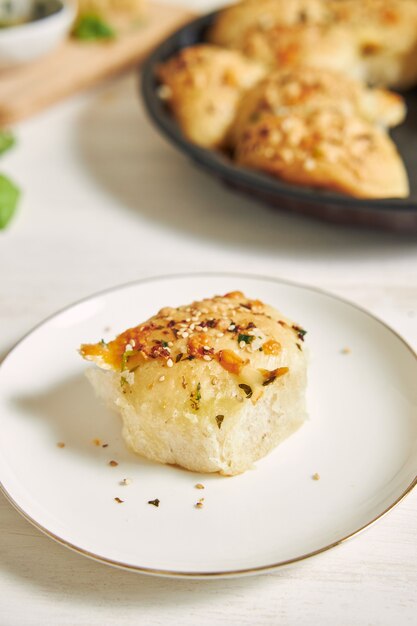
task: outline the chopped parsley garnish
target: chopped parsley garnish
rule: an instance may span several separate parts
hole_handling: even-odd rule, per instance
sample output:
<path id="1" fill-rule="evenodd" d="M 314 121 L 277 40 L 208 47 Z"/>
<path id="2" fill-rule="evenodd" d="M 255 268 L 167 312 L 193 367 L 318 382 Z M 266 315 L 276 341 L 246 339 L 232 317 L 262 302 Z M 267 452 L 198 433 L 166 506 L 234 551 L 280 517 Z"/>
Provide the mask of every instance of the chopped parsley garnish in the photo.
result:
<path id="1" fill-rule="evenodd" d="M 292 329 L 297 333 L 297 337 L 302 341 L 304 341 L 304 338 L 307 333 L 308 332 L 299 326 L 293 324 Z"/>
<path id="2" fill-rule="evenodd" d="M 121 365 L 121 370 L 122 372 L 126 370 L 127 369 L 127 365 L 130 354 L 130 352 L 129 351 L 125 351 L 122 356 Z"/>
<path id="3" fill-rule="evenodd" d="M 247 344 L 250 344 L 254 339 L 254 335 L 240 334 L 238 336 L 238 343 L 242 342 L 242 341 Z"/>
<path id="4" fill-rule="evenodd" d="M 11 180 L 0 173 L 0 230 L 7 226 L 14 214 L 20 197 L 20 190 Z"/>
<path id="5" fill-rule="evenodd" d="M 6 130 L 0 130 L 0 155 L 4 154 L 7 151 L 15 145 L 16 141 L 14 136 L 10 131 Z"/>
<path id="6" fill-rule="evenodd" d="M 164 341 L 161 341 L 161 345 L 166 348 L 168 347 L 168 342 Z"/>
<path id="7" fill-rule="evenodd" d="M 196 387 L 196 390 L 190 394 L 190 399 L 191 405 L 194 410 L 199 410 L 200 406 L 201 397 L 201 385 L 199 381 Z"/>
<path id="8" fill-rule="evenodd" d="M 251 398 L 253 393 L 252 389 L 249 385 L 245 384 L 239 384 L 238 386 L 245 392 L 246 396 L 247 399 Z"/>
<path id="9" fill-rule="evenodd" d="M 91 14 L 85 14 L 79 18 L 73 30 L 73 36 L 78 39 L 84 41 L 89 41 L 110 40 L 116 38 L 116 32 L 111 25 L 104 21 L 100 16 Z"/>
<path id="10" fill-rule="evenodd" d="M 215 420 L 216 418 L 217 425 L 220 430 L 221 427 L 224 419 L 224 415 L 216 415 Z"/>

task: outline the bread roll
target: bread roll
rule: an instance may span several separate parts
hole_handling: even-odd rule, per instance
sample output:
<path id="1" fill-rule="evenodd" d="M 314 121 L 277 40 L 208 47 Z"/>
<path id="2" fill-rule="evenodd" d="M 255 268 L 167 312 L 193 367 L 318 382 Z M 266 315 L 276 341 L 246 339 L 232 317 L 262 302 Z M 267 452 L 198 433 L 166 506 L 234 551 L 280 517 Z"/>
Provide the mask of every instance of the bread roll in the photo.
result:
<path id="1" fill-rule="evenodd" d="M 221 146 L 233 121 L 237 106 L 242 93 L 257 82 L 265 73 L 264 67 L 257 62 L 247 59 L 238 51 L 225 50 L 209 45 L 196 45 L 182 50 L 179 54 L 159 66 L 157 74 L 162 84 L 160 93 L 173 112 L 185 136 L 191 141 L 203 147 L 214 148 Z"/>
<path id="2" fill-rule="evenodd" d="M 406 89 L 416 84 L 417 80 L 417 4 L 416 0 L 362 0 L 332 0 L 332 10 L 334 23 L 342 26 L 352 34 L 357 56 L 357 69 L 355 73 L 371 84 L 376 85 L 388 86 L 397 89 Z"/>
<path id="3" fill-rule="evenodd" d="M 289 27 L 304 24 L 321 24 L 328 21 L 331 14 L 326 2 L 322 0 L 244 0 L 222 10 L 216 20 L 208 35 L 208 40 L 217 45 L 232 48 L 242 48 L 242 39 L 248 31 L 255 28 L 265 32 L 278 26 Z"/>
<path id="4" fill-rule="evenodd" d="M 222 297 L 218 296 L 178 308 L 165 308 L 141 325 L 127 330 L 111 342 L 82 345 L 80 351 L 84 358 L 95 363 L 100 368 L 89 371 L 88 375 L 98 394 L 122 415 L 124 438 L 131 449 L 141 455 L 160 463 L 175 464 L 197 472 L 219 472 L 225 475 L 239 474 L 252 467 L 254 463 L 301 426 L 305 419 L 306 357 L 304 349 L 304 330 L 271 307 L 257 300 L 250 300 L 240 292 L 232 292 Z"/>
<path id="5" fill-rule="evenodd" d="M 345 114 L 342 110 L 328 108 L 299 113 L 295 111 L 288 115 L 266 115 L 259 121 L 248 126 L 239 138 L 236 145 L 235 157 L 238 164 L 272 174 L 292 183 L 334 190 L 360 198 L 371 198 L 406 197 L 409 193 L 407 175 L 401 159 L 394 144 L 385 131 L 355 115 Z"/>
<path id="6" fill-rule="evenodd" d="M 273 72 L 244 94 L 239 105 L 229 138 L 233 145 L 250 123 L 259 121 L 266 115 L 276 114 L 307 113 L 315 109 L 336 108 L 347 114 L 355 114 L 369 121 L 385 126 L 395 126 L 403 121 L 406 111 L 403 99 L 397 94 L 381 89 L 370 89 L 361 82 L 337 72 L 305 66 L 297 66 L 293 68 L 286 68 Z"/>
<path id="7" fill-rule="evenodd" d="M 274 67 L 302 64 L 342 71 L 355 78 L 361 79 L 371 84 L 401 89 L 409 87 L 417 83 L 417 0 L 313 0 L 245 0 L 223 10 L 219 15 L 209 34 L 209 40 L 216 44 L 239 50 L 250 57 Z"/>

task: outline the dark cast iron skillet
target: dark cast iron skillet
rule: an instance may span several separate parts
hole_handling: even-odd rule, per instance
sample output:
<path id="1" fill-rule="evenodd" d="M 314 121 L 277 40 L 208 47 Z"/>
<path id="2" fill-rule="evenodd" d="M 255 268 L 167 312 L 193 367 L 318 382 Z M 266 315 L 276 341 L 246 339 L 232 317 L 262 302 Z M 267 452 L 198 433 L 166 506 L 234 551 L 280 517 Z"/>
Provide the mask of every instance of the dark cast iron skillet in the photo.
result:
<path id="1" fill-rule="evenodd" d="M 406 121 L 392 132 L 392 136 L 405 162 L 410 181 L 410 196 L 406 199 L 363 200 L 350 197 L 338 193 L 290 184 L 268 175 L 235 165 L 228 156 L 217 151 L 205 149 L 195 145 L 186 139 L 166 106 L 158 95 L 158 82 L 155 72 L 156 66 L 184 48 L 204 41 L 206 31 L 215 19 L 217 11 L 191 21 L 163 41 L 146 60 L 142 68 L 142 94 L 148 114 L 158 128 L 178 149 L 191 158 L 193 162 L 224 183 L 238 191 L 254 197 L 279 209 L 284 209 L 340 224 L 410 233 L 417 233 L 417 89 L 405 94 L 408 111 Z"/>

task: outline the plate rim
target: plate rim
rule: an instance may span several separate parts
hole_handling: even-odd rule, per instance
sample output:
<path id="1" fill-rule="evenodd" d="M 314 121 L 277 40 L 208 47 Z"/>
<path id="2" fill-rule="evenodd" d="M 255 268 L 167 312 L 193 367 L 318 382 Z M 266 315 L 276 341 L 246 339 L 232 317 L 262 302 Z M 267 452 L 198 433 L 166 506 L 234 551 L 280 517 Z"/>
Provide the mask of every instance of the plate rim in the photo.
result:
<path id="1" fill-rule="evenodd" d="M 22 517 L 45 535 L 59 544 L 81 555 L 101 563 L 120 569 L 143 574 L 170 578 L 191 579 L 203 579 L 230 578 L 260 574 L 280 569 L 301 562 L 328 551 L 346 542 L 369 528 L 397 506 L 417 485 L 417 473 L 412 481 L 394 501 L 380 513 L 368 522 L 339 539 L 317 549 L 292 558 L 260 566 L 214 571 L 187 571 L 148 567 L 133 565 L 103 556 L 87 550 L 55 534 L 29 515 L 15 500 L 7 490 L 0 479 L 0 491 L 6 499 Z M 199 271 L 163 274 L 149 276 L 119 284 L 100 290 L 71 303 L 61 308 L 42 320 L 21 337 L 6 353 L 0 362 L 0 378 L 2 369 L 9 358 L 31 334 L 59 315 L 77 306 L 95 298 L 107 295 L 122 289 L 160 281 L 199 277 L 239 278 L 243 279 L 268 281 L 276 284 L 303 289 L 338 301 L 364 314 L 380 325 L 399 340 L 417 362 L 417 352 L 398 332 L 377 316 L 363 307 L 343 297 L 316 286 L 297 282 L 272 275 L 255 274 L 243 272 Z"/>

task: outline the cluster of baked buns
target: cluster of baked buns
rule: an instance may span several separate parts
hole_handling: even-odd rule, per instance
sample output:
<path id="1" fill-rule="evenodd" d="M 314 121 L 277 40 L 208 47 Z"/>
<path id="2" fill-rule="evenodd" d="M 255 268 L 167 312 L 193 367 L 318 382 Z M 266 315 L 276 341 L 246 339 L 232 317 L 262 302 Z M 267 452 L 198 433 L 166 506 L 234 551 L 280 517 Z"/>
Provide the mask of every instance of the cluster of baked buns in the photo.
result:
<path id="1" fill-rule="evenodd" d="M 204 148 L 225 150 L 237 164 L 271 174 L 291 183 L 329 189 L 364 198 L 406 197 L 409 192 L 406 169 L 388 130 L 405 120 L 406 109 L 402 97 L 386 88 L 407 89 L 417 82 L 417 0 L 289 0 L 288 0 L 244 0 L 219 12 L 207 36 L 207 42 L 186 48 L 159 66 L 160 95 L 168 104 L 186 137 Z"/>

